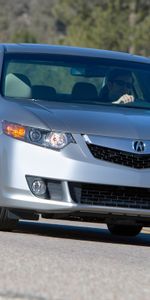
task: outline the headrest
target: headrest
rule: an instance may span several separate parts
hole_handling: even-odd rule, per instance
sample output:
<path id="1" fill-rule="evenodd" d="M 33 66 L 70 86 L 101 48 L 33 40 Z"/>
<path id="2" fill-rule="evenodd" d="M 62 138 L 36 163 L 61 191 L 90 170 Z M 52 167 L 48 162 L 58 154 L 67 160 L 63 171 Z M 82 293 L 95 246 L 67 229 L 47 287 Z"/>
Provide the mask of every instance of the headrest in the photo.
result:
<path id="1" fill-rule="evenodd" d="M 32 88 L 32 97 L 35 99 L 52 100 L 54 96 L 55 99 L 56 97 L 56 92 L 55 88 L 49 86 L 39 85 L 33 85 Z"/>
<path id="2" fill-rule="evenodd" d="M 98 96 L 97 90 L 96 88 L 93 84 L 85 82 L 77 82 L 74 86 L 72 90 L 72 95 L 73 99 L 80 100 L 80 99 L 83 100 L 87 100 L 95 98 L 99 97 Z"/>
<path id="3" fill-rule="evenodd" d="M 23 75 L 25 74 L 15 73 L 10 73 L 6 75 L 4 90 L 4 94 L 6 97 L 21 98 L 31 98 L 31 92 L 30 81 L 27 76 Z"/>

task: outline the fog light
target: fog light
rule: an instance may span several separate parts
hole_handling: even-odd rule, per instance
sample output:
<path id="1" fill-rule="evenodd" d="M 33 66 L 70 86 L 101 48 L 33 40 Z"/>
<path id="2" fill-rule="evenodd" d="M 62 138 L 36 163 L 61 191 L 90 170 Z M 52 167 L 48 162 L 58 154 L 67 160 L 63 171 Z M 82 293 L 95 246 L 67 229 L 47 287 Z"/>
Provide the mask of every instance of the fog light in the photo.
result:
<path id="1" fill-rule="evenodd" d="M 46 185 L 43 180 L 35 180 L 32 184 L 31 188 L 33 193 L 37 196 L 41 196 L 45 194 L 46 192 Z"/>

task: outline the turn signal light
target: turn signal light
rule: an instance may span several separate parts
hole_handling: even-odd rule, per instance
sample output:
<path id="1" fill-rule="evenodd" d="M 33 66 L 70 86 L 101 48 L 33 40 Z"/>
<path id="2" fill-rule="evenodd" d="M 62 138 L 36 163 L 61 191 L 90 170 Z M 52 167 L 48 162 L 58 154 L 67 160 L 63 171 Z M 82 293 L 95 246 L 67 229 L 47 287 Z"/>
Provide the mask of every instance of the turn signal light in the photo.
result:
<path id="1" fill-rule="evenodd" d="M 26 131 L 25 127 L 22 126 L 17 124 L 13 124 L 8 122 L 4 122 L 3 125 L 3 129 L 4 133 L 15 138 L 22 139 L 25 137 Z"/>

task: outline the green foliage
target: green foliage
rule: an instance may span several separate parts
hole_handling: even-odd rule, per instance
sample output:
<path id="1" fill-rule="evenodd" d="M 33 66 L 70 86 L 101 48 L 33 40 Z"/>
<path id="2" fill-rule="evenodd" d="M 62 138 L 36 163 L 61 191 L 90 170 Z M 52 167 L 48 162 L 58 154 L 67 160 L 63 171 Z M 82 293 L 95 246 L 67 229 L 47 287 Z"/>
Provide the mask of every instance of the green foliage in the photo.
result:
<path id="1" fill-rule="evenodd" d="M 23 29 L 18 31 L 12 36 L 12 42 L 17 43 L 37 43 L 36 37 L 30 32 L 27 30 Z"/>
<path id="2" fill-rule="evenodd" d="M 150 22 L 149 18 L 150 8 L 150 2 L 139 0 L 126 0 L 94 1 L 66 0 L 59 1 L 55 10 L 60 19 L 62 15 L 62 20 L 65 30 L 59 37 L 59 41 L 61 44 L 65 44 L 106 49 L 133 52 L 146 55 L 150 55 L 149 41 L 150 35 Z"/>
<path id="3" fill-rule="evenodd" d="M 88 47 L 92 47 L 113 50 L 126 51 L 132 53 L 140 54 L 150 56 L 150 47 L 149 43 L 150 37 L 150 0 L 41 0 L 29 0 L 31 1 L 23 0 L 6 0 L 8 1 L 0 0 L 0 3 L 3 8 L 0 12 L 0 40 L 4 42 L 25 42 L 38 43 L 64 44 Z"/>

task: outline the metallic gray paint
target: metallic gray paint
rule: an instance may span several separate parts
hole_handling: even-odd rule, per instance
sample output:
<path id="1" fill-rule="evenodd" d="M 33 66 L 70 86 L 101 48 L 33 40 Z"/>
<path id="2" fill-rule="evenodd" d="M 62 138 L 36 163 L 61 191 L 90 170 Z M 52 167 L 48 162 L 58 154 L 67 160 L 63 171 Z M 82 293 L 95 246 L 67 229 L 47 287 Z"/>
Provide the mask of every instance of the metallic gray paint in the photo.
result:
<path id="1" fill-rule="evenodd" d="M 128 216 L 143 216 L 150 217 L 150 211 L 146 210 L 111 207 L 105 207 L 75 204 L 70 195 L 67 182 L 70 181 L 90 183 L 150 188 L 150 169 L 143 169 L 139 170 L 95 159 L 87 148 L 85 136 L 88 137 L 89 141 L 100 145 L 123 150 L 133 152 L 132 143 L 135 140 L 142 140 L 147 144 L 146 153 L 150 153 L 150 110 L 138 109 L 131 108 L 128 110 L 120 107 L 98 106 L 51 103 L 41 101 L 25 100 L 21 100 L 21 104 L 14 100 L 7 100 L 0 97 L 0 121 L 5 120 L 32 127 L 58 131 L 71 132 L 76 142 L 75 144 L 70 144 L 65 148 L 60 151 L 56 151 L 44 148 L 14 139 L 3 134 L 0 127 L 0 206 L 2 207 L 32 210 L 36 212 L 55 213 L 90 212 L 94 214 L 105 214 L 112 213 L 119 216 L 120 214 Z M 54 53 L 101 57 L 150 63 L 150 60 L 146 58 L 141 58 L 127 54 L 87 49 L 86 50 L 66 47 L 31 45 L 5 45 L 0 47 L 0 67 L 2 63 L 3 49 L 8 52 Z M 58 201 L 42 199 L 35 197 L 29 189 L 26 179 L 26 175 L 42 177 L 48 179 L 57 179 L 62 181 L 63 193 L 63 202 Z"/>
<path id="2" fill-rule="evenodd" d="M 83 57 L 87 56 L 88 57 L 98 57 L 111 59 L 124 60 L 130 61 L 150 63 L 150 59 L 148 58 L 123 52 L 111 51 L 105 50 L 101 50 L 89 48 L 85 48 L 66 46 L 51 45 L 31 44 L 4 44 L 6 45 L 2 46 L 7 53 L 40 53 L 51 54 L 72 55 L 83 56 Z"/>

